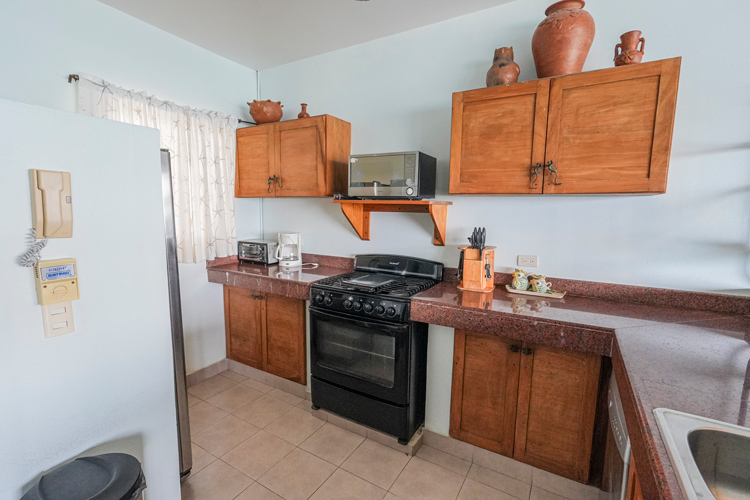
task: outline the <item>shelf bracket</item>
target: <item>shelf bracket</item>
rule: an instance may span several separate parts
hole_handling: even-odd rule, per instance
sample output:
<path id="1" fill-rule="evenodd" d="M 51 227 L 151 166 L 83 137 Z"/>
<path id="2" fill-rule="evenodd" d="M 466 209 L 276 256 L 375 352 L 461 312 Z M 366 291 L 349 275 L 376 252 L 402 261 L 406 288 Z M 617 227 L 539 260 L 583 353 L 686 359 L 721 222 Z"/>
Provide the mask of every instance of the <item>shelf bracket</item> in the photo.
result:
<path id="1" fill-rule="evenodd" d="M 341 206 L 342 211 L 351 225 L 362 240 L 370 241 L 370 213 L 364 211 L 364 205 L 358 204 L 342 203 Z"/>
<path id="2" fill-rule="evenodd" d="M 437 246 L 445 246 L 446 236 L 447 214 L 447 205 L 429 205 L 429 210 L 434 226 L 434 233 L 433 244 Z"/>

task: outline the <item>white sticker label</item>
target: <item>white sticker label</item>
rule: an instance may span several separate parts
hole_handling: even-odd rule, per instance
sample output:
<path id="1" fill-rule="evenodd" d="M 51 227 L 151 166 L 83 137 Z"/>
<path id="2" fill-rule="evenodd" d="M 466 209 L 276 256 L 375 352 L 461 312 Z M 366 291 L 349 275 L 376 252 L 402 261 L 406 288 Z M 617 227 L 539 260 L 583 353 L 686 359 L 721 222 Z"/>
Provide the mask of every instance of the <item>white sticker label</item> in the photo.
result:
<path id="1" fill-rule="evenodd" d="M 76 277 L 76 273 L 75 264 L 71 263 L 71 264 L 60 265 L 54 266 L 40 267 L 40 274 L 42 282 L 72 279 Z"/>

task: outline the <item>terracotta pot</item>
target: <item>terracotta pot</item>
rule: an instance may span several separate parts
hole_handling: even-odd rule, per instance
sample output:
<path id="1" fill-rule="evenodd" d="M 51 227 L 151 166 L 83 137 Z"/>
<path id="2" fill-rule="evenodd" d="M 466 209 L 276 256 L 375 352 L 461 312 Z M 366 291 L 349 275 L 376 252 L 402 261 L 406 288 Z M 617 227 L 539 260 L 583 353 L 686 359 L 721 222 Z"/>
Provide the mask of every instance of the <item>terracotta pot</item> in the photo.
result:
<path id="1" fill-rule="evenodd" d="M 281 102 L 272 102 L 271 100 L 261 101 L 254 100 L 252 103 L 247 103 L 250 107 L 250 113 L 256 123 L 261 124 L 270 123 L 279 121 L 283 115 Z"/>
<path id="2" fill-rule="evenodd" d="M 513 47 L 503 47 L 495 50 L 493 63 L 486 76 L 486 83 L 487 87 L 502 85 L 508 85 L 517 82 L 520 74 L 520 68 L 518 64 L 514 62 L 514 58 Z"/>
<path id="3" fill-rule="evenodd" d="M 554 3 L 545 11 L 546 19 L 541 22 L 534 33 L 532 41 L 532 51 L 537 71 L 538 78 L 543 78 L 581 72 L 595 34 L 595 24 L 591 15 L 583 9 L 586 1 L 580 0 L 565 0 Z"/>
<path id="4" fill-rule="evenodd" d="M 645 38 L 641 37 L 642 31 L 634 30 L 621 35 L 621 42 L 615 46 L 615 59 L 614 57 L 615 66 L 618 66 L 641 63 L 644 54 Z M 640 42 L 640 50 L 637 48 Z"/>
<path id="5" fill-rule="evenodd" d="M 307 104 L 303 103 L 301 105 L 302 110 L 301 111 L 297 116 L 299 119 L 308 118 L 311 116 L 309 115 L 311 114 L 307 113 Z"/>

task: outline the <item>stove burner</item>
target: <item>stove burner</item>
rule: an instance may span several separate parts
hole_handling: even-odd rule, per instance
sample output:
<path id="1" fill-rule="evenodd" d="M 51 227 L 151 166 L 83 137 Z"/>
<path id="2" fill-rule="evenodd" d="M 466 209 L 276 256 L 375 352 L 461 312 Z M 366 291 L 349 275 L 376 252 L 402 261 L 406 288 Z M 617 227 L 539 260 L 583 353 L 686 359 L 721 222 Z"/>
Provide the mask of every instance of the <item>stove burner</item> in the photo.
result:
<path id="1" fill-rule="evenodd" d="M 404 298 L 410 297 L 438 283 L 437 281 L 424 278 L 419 278 L 396 276 L 384 273 L 368 273 L 356 271 L 347 274 L 336 276 L 318 281 L 314 285 L 321 285 L 333 289 L 374 294 L 380 296 Z"/>

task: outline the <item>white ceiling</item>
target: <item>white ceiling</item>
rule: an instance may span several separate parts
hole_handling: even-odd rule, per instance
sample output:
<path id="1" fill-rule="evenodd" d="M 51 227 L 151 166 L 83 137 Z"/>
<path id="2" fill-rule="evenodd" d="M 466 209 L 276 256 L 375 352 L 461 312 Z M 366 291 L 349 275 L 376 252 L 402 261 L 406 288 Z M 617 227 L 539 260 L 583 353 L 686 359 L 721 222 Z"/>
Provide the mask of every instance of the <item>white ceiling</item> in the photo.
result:
<path id="1" fill-rule="evenodd" d="M 395 34 L 510 2 L 511 0 L 371 0 L 367 1 L 345 0 L 98 0 L 101 2 L 172 34 L 252 69 L 260 70 Z"/>

